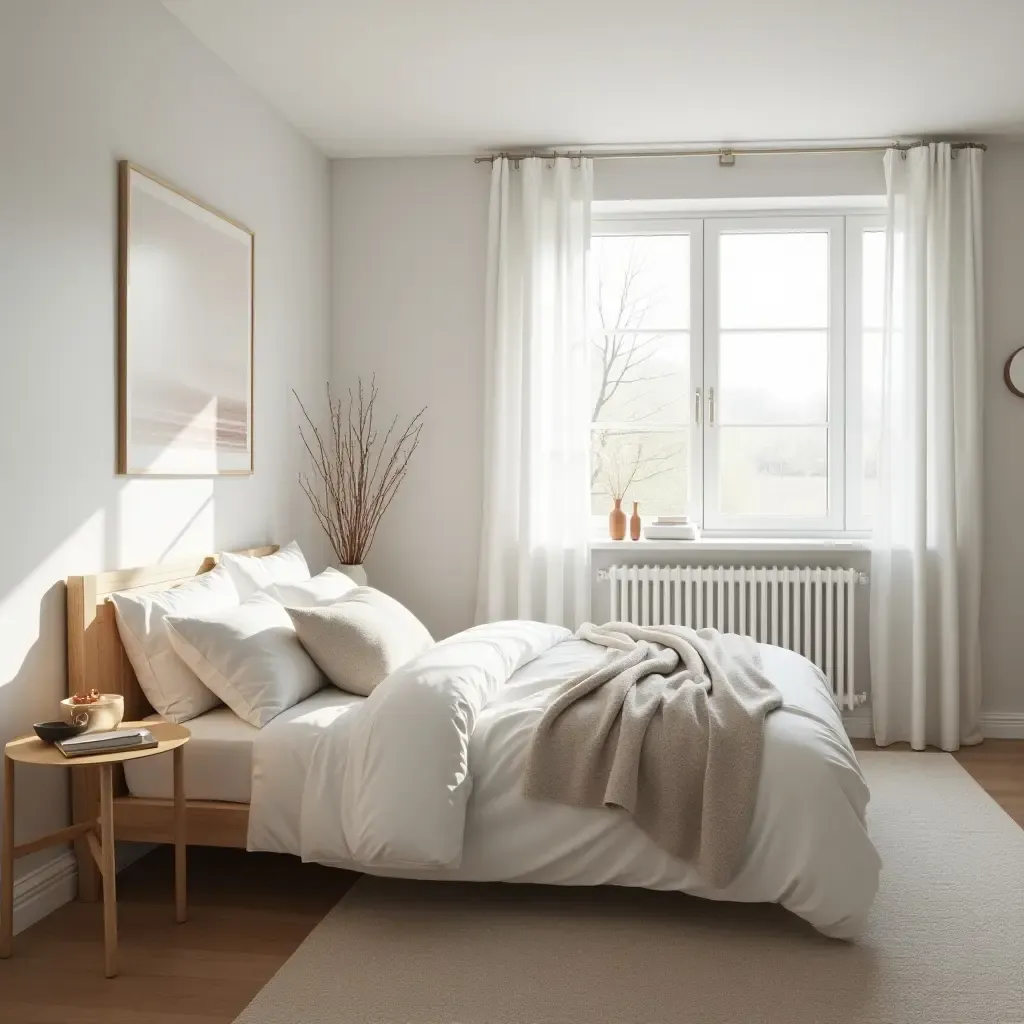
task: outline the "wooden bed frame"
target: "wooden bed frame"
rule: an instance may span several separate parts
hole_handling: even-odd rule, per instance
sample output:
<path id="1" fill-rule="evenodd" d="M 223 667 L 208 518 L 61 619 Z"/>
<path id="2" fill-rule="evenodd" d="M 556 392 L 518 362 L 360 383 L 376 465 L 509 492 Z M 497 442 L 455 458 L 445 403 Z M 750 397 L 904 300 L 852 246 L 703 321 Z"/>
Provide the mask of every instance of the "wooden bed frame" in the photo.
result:
<path id="1" fill-rule="evenodd" d="M 185 561 L 67 578 L 68 695 L 93 689 L 124 695 L 126 721 L 137 721 L 153 713 L 123 647 L 109 595 L 121 591 L 141 592 L 172 588 L 212 569 L 220 561 L 217 554 Z M 122 766 L 114 767 L 114 839 L 156 843 L 173 843 L 173 800 L 132 797 L 127 789 Z M 248 804 L 190 800 L 186 802 L 186 843 L 197 845 L 246 848 L 249 808 Z M 100 799 L 98 770 L 80 769 L 71 773 L 73 823 L 93 821 L 98 817 Z M 78 872 L 78 899 L 92 902 L 100 897 L 100 876 L 86 842 L 82 838 L 75 843 Z M 245 555 L 266 556 L 278 550 L 276 544 L 237 552 Z"/>

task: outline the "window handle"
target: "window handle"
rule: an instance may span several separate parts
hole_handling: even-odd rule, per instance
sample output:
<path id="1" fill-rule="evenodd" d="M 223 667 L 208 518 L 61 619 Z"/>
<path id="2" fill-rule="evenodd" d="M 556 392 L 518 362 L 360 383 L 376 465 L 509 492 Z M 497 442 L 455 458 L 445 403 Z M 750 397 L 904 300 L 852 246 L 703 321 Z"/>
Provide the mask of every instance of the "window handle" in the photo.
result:
<path id="1" fill-rule="evenodd" d="M 695 423 L 699 425 L 701 421 L 702 401 L 701 389 L 699 387 L 695 389 L 694 400 L 694 411 Z"/>
<path id="2" fill-rule="evenodd" d="M 715 390 L 712 385 L 708 390 L 709 425 L 714 426 L 715 424 Z"/>

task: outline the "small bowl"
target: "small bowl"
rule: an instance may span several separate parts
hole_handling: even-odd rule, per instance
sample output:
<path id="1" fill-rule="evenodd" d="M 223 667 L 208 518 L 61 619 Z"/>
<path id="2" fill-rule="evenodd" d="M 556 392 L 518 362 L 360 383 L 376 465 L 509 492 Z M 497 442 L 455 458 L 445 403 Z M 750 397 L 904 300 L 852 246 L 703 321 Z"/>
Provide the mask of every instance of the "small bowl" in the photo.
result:
<path id="1" fill-rule="evenodd" d="M 124 697 L 119 694 L 102 694 L 97 702 L 90 704 L 73 704 L 70 697 L 61 701 L 61 713 L 67 723 L 74 723 L 80 721 L 82 715 L 86 716 L 88 720 L 85 731 L 110 731 L 118 728 L 124 716 Z"/>
<path id="2" fill-rule="evenodd" d="M 33 728 L 37 736 L 46 743 L 53 743 L 76 736 L 85 731 L 87 724 L 72 724 L 62 721 L 52 721 L 34 724 Z"/>

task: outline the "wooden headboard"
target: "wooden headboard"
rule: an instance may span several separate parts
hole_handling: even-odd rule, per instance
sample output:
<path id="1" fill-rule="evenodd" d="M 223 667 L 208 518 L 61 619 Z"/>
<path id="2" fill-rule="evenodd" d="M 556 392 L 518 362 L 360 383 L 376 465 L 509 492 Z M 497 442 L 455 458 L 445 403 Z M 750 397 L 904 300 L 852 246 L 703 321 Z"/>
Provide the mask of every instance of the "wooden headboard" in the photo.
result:
<path id="1" fill-rule="evenodd" d="M 154 566 L 117 570 L 96 575 L 67 578 L 68 694 L 96 689 L 125 696 L 125 721 L 140 720 L 153 713 L 122 645 L 113 608 L 107 597 L 116 592 L 170 589 L 214 568 L 220 559 L 218 554 Z M 174 808 L 171 800 L 134 800 L 129 797 L 122 766 L 117 765 L 113 776 L 115 838 L 167 843 L 174 834 Z M 98 771 L 78 770 L 71 773 L 72 821 L 78 823 L 97 820 L 100 800 Z M 84 836 L 75 839 L 79 899 L 90 901 L 99 898 L 99 873 Z M 230 840 L 213 844 L 245 846 L 248 808 L 244 805 L 208 805 L 200 805 L 196 811 L 202 817 L 210 807 L 222 808 L 216 820 L 228 820 L 234 824 Z M 188 829 L 208 836 L 213 834 L 206 819 L 194 822 L 187 816 Z M 266 556 L 278 550 L 276 544 L 237 552 L 244 555 Z M 139 813 L 126 814 L 136 804 Z M 126 798 L 129 808 L 121 807 Z"/>
<path id="2" fill-rule="evenodd" d="M 111 593 L 126 591 L 139 592 L 172 588 L 212 569 L 219 561 L 218 554 L 188 560 L 138 568 L 117 570 L 96 575 L 69 577 L 67 581 L 67 621 L 68 695 L 96 688 L 101 692 L 122 694 L 125 700 L 125 721 L 139 720 L 154 712 L 140 686 L 121 642 L 112 605 L 107 599 Z M 278 550 L 276 544 L 237 552 L 245 555 L 266 556 Z"/>

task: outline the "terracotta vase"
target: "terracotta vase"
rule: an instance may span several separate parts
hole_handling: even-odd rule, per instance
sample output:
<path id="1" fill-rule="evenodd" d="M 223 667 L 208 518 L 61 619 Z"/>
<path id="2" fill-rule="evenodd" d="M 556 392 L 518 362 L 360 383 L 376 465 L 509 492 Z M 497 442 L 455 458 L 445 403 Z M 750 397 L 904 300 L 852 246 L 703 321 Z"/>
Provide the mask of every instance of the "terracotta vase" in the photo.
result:
<path id="1" fill-rule="evenodd" d="M 629 524 L 631 540 L 638 541 L 641 536 L 641 519 L 638 510 L 638 502 L 633 502 L 633 510 Z"/>
<path id="2" fill-rule="evenodd" d="M 621 498 L 614 498 L 614 509 L 609 513 L 609 535 L 612 540 L 619 541 L 624 540 L 626 532 L 627 520 L 626 514 L 621 507 Z"/>

